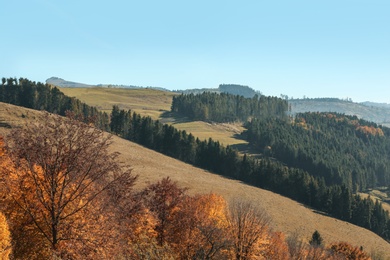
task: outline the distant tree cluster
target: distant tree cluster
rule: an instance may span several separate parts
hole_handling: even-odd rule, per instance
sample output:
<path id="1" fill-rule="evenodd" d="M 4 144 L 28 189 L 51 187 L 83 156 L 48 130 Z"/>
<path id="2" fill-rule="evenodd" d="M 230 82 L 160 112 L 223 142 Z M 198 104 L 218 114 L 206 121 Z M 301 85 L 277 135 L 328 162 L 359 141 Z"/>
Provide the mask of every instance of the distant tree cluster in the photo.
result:
<path id="1" fill-rule="evenodd" d="M 105 113 L 100 112 L 94 107 L 88 105 L 75 98 L 68 97 L 64 94 L 56 87 L 51 87 L 49 84 L 37 83 L 24 78 L 17 79 L 13 78 L 2 78 L 2 83 L 0 86 L 0 102 L 2 102 L 24 107 L 39 110 L 43 110 L 60 115 L 65 116 L 66 111 L 71 111 L 87 120 L 93 119 L 96 126 L 104 130 L 108 130 L 109 126 L 109 116 Z"/>
<path id="2" fill-rule="evenodd" d="M 181 114 L 195 120 L 221 122 L 247 121 L 251 117 L 256 117 L 256 118 L 273 116 L 274 117 L 284 117 L 288 107 L 287 101 L 274 97 L 260 96 L 256 95 L 252 98 L 245 98 L 242 96 L 223 93 L 220 94 L 216 93 L 205 92 L 197 95 L 192 94 L 186 95 L 174 96 L 172 102 L 171 111 Z"/>
<path id="3" fill-rule="evenodd" d="M 255 95 L 259 95 L 259 92 L 257 92 L 251 88 L 247 86 L 240 85 L 234 84 L 220 84 L 218 90 L 222 93 L 226 93 L 234 95 L 238 95 L 242 96 L 246 98 L 251 98 L 255 96 Z"/>

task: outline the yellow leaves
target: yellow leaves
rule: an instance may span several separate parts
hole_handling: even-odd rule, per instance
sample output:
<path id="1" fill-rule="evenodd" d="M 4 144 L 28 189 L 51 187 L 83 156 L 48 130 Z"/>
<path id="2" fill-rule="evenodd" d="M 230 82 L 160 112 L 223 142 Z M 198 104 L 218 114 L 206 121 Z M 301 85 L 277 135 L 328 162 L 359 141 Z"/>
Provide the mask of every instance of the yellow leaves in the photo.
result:
<path id="1" fill-rule="evenodd" d="M 376 128 L 372 126 L 358 126 L 357 125 L 356 130 L 361 132 L 367 135 L 380 136 L 384 136 L 383 130 L 379 128 Z"/>
<path id="2" fill-rule="evenodd" d="M 270 233 L 267 240 L 268 240 L 264 247 L 262 254 L 262 256 L 266 259 L 289 259 L 289 252 L 287 244 L 285 240 L 285 237 L 283 233 L 279 232 L 270 232 Z"/>
<path id="3" fill-rule="evenodd" d="M 251 259 L 260 254 L 261 249 L 267 241 L 267 237 L 269 233 L 269 222 L 270 220 L 265 211 L 257 207 L 253 204 L 247 201 L 241 200 L 233 200 L 229 206 L 229 230 L 233 243 L 233 252 L 238 258 L 236 259 Z"/>
<path id="4" fill-rule="evenodd" d="M 1 213 L 0 214 L 0 260 L 4 260 L 9 259 L 9 256 L 12 250 L 11 239 L 11 235 L 9 230 L 7 221 L 5 216 Z"/>
<path id="5" fill-rule="evenodd" d="M 193 202 L 192 202 L 195 206 L 198 209 L 196 210 L 198 215 L 202 215 L 202 221 L 207 221 L 212 222 L 216 225 L 220 227 L 227 227 L 227 215 L 226 217 L 227 204 L 222 196 L 211 193 L 212 194 L 200 195 L 196 196 L 192 198 Z"/>
<path id="6" fill-rule="evenodd" d="M 363 260 L 367 260 L 371 259 L 367 254 L 357 247 L 353 247 L 353 246 L 345 242 L 341 242 L 330 245 L 330 248 L 336 255 L 346 259 Z"/>
<path id="7" fill-rule="evenodd" d="M 4 143 L 4 139 L 1 135 L 0 138 L 0 157 L 4 155 L 5 153 Z"/>
<path id="8" fill-rule="evenodd" d="M 308 130 L 312 127 L 311 126 L 307 124 L 305 119 L 304 118 L 300 118 L 296 120 L 295 125 L 302 128 L 306 130 Z"/>
<path id="9" fill-rule="evenodd" d="M 226 250 L 229 244 L 227 229 L 228 225 L 226 211 L 226 202 L 221 196 L 214 194 L 206 194 L 204 195 L 198 195 L 191 197 L 187 196 L 180 207 L 180 211 L 175 216 L 174 220 L 176 224 L 175 235 L 170 237 L 174 238 L 171 242 L 172 247 L 178 252 L 179 258 L 184 259 L 190 259 L 194 258 L 207 259 L 214 257 L 219 258 L 226 258 Z"/>

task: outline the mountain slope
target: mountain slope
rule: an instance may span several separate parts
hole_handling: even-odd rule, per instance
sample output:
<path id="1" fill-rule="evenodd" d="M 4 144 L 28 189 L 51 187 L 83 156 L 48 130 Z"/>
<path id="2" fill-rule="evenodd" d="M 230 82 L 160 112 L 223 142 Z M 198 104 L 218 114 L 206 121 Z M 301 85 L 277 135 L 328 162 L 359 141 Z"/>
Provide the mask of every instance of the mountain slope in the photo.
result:
<path id="1" fill-rule="evenodd" d="M 206 193 L 213 192 L 221 195 L 228 199 L 235 197 L 240 197 L 251 201 L 264 208 L 272 219 L 272 227 L 276 230 L 290 234 L 296 232 L 307 241 L 315 229 L 324 237 L 326 243 L 337 241 L 346 241 L 354 245 L 361 246 L 368 252 L 374 250 L 385 253 L 390 257 L 390 244 L 372 232 L 348 223 L 325 216 L 310 209 L 296 202 L 271 192 L 253 187 L 234 180 L 227 179 L 181 162 L 155 152 L 128 141 L 115 137 L 111 150 L 121 153 L 119 160 L 131 165 L 135 174 L 140 175 L 135 188 L 142 188 L 150 182 L 154 182 L 166 176 L 170 176 L 174 180 L 178 182 L 181 186 L 188 187 L 190 193 Z M 28 121 L 38 121 L 41 116 L 40 112 L 6 104 L 0 102 L 0 126 L 7 124 L 13 127 L 20 125 Z M 9 128 L 0 127 L 0 134 L 4 135 L 9 132 Z"/>
<path id="2" fill-rule="evenodd" d="M 355 115 L 359 118 L 377 123 L 386 126 L 390 126 L 390 108 L 384 104 L 381 104 L 372 102 L 356 103 L 337 99 L 329 98 L 317 98 L 315 99 L 297 99 L 288 101 L 291 106 L 291 114 L 294 115 L 298 113 L 309 112 L 335 112 L 344 114 L 349 115 Z"/>
<path id="3" fill-rule="evenodd" d="M 46 80 L 46 82 L 47 84 L 56 86 L 61 87 L 79 88 L 85 88 L 94 87 L 91 85 L 75 82 L 65 80 L 57 77 L 52 77 Z"/>

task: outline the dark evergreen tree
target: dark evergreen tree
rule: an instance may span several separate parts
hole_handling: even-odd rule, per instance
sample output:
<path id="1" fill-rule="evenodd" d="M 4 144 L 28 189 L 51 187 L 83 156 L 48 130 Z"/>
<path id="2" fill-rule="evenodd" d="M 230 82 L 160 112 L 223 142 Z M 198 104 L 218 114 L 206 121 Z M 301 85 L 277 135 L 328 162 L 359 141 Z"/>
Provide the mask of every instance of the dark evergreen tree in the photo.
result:
<path id="1" fill-rule="evenodd" d="M 323 239 L 320 234 L 316 229 L 315 231 L 312 235 L 311 239 L 309 241 L 310 245 L 317 247 L 323 246 Z"/>

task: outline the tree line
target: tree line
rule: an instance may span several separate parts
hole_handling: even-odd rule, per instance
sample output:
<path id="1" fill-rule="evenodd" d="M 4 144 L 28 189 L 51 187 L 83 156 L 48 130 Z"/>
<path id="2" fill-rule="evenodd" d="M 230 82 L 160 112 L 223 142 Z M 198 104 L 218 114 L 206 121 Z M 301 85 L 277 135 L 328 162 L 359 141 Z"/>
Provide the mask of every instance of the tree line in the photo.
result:
<path id="1" fill-rule="evenodd" d="M 171 111 L 175 112 L 194 120 L 221 122 L 247 121 L 249 117 L 254 117 L 258 118 L 263 117 L 285 117 L 285 113 L 288 105 L 286 101 L 279 98 L 260 95 L 260 96 L 256 94 L 253 98 L 244 98 L 243 96 L 224 93 L 217 93 L 206 92 L 196 95 L 193 94 L 174 96 L 172 102 Z"/>
<path id="2" fill-rule="evenodd" d="M 49 85 L 38 82 L 37 83 L 24 78 L 3 78 L 0 87 L 0 102 L 2 102 L 24 107 L 38 110 L 42 110 L 61 115 L 61 116 L 65 116 L 66 111 L 72 111 L 76 114 L 85 118 L 93 118 L 95 125 L 99 128 L 108 131 L 109 129 L 109 117 L 107 113 L 102 113 L 96 108 L 88 105 L 73 97 L 68 97 L 57 88 Z"/>

